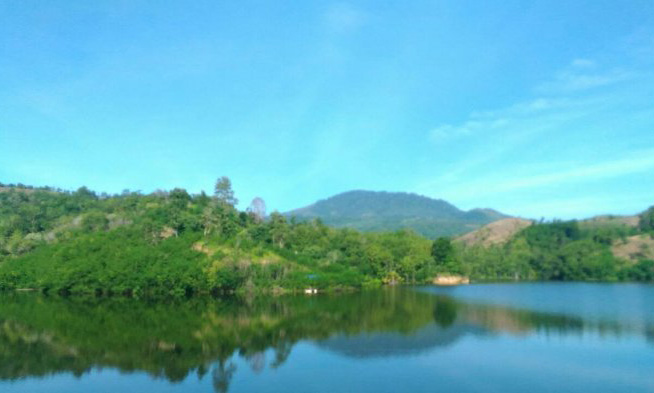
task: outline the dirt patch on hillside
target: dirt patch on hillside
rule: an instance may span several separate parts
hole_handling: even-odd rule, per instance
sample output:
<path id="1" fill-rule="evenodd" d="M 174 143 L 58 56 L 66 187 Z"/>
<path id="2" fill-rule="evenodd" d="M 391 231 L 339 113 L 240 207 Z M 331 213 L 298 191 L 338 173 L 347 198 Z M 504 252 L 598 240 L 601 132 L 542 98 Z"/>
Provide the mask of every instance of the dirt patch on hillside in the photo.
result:
<path id="1" fill-rule="evenodd" d="M 215 250 L 210 249 L 207 245 L 202 242 L 197 242 L 192 245 L 192 249 L 196 251 L 201 252 L 209 256 L 213 256 L 215 254 Z"/>
<path id="2" fill-rule="evenodd" d="M 467 246 L 473 246 L 480 245 L 486 247 L 497 244 L 502 244 L 507 242 L 517 233 L 523 229 L 532 225 L 532 221 L 518 218 L 507 218 L 488 224 L 477 230 L 464 235 L 456 239 L 457 242 L 461 242 Z"/>
<path id="3" fill-rule="evenodd" d="M 170 227 L 164 227 L 159 234 L 159 237 L 163 239 L 167 239 L 173 236 L 177 237 L 178 236 L 178 232 L 174 229 Z"/>
<path id="4" fill-rule="evenodd" d="M 648 259 L 654 260 L 654 239 L 649 235 L 637 235 L 629 237 L 624 241 L 617 241 L 612 247 L 612 252 L 615 257 L 633 262 Z"/>
<path id="5" fill-rule="evenodd" d="M 604 215 L 602 216 L 597 216 L 580 222 L 581 226 L 596 227 L 617 226 L 634 227 L 638 227 L 640 221 L 640 217 L 636 215 L 632 216 L 622 216 Z"/>

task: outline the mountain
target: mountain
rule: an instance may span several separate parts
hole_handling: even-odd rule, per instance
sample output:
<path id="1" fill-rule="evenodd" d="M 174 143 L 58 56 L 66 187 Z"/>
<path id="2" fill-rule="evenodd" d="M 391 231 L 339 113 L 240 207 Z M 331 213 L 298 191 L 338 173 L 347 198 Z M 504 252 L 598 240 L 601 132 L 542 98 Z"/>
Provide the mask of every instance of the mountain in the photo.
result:
<path id="1" fill-rule="evenodd" d="M 284 214 L 303 220 L 319 218 L 327 225 L 339 227 L 347 227 L 364 231 L 389 231 L 405 228 L 409 228 L 430 238 L 434 238 L 438 236 L 463 234 L 479 228 L 488 223 L 509 217 L 492 209 L 473 209 L 469 211 L 464 211 L 441 199 L 434 199 L 411 193 L 355 190 L 339 194 L 305 207 L 290 211 Z"/>

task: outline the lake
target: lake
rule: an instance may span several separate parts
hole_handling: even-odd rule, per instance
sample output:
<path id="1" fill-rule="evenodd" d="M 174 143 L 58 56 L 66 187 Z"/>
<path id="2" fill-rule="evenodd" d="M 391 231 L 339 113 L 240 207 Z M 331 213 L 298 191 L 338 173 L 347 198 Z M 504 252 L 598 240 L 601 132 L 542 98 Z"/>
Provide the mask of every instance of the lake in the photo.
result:
<path id="1" fill-rule="evenodd" d="M 157 302 L 129 299 L 62 299 L 29 294 L 7 294 L 0 297 L 0 392 L 40 392 L 340 392 L 654 392 L 654 285 L 630 284 L 526 283 L 522 284 L 480 284 L 457 287 L 394 288 L 346 294 L 242 298 L 197 298 L 180 301 Z"/>

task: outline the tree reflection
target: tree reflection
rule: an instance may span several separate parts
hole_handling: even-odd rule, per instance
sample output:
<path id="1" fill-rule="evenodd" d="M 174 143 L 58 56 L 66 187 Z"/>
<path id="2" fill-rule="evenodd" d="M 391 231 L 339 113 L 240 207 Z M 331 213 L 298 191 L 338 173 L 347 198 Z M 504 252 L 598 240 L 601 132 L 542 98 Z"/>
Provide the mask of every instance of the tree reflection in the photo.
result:
<path id="1" fill-rule="evenodd" d="M 465 335 L 501 332 L 520 335 L 538 332 L 565 334 L 593 331 L 618 335 L 623 333 L 636 334 L 652 339 L 653 326 L 633 326 L 615 321 L 588 321 L 578 316 L 552 314 L 459 302 L 448 296 L 438 296 L 408 289 L 397 289 L 338 295 L 213 299 L 207 298 L 173 302 L 151 302 L 123 299 L 77 300 L 27 295 L 4 296 L 0 304 L 0 379 L 7 380 L 65 372 L 81 375 L 96 367 L 110 367 L 126 372 L 140 371 L 173 382 L 182 381 L 194 372 L 200 379 L 209 373 L 216 392 L 227 392 L 237 369 L 234 357 L 239 356 L 247 362 L 255 374 L 272 371 L 284 364 L 298 340 L 314 340 L 323 348 L 348 356 L 368 356 L 407 355 L 453 344 Z M 273 351 L 270 367 L 266 370 L 266 353 Z"/>
<path id="2" fill-rule="evenodd" d="M 433 314 L 435 322 L 442 328 L 447 328 L 453 325 L 456 319 L 457 315 L 457 305 L 454 299 L 448 297 L 442 296 L 437 296 L 435 300 L 435 305 Z"/>
<path id="3" fill-rule="evenodd" d="M 236 365 L 232 362 L 227 363 L 221 359 L 212 372 L 212 383 L 215 391 L 219 393 L 226 393 L 229 389 L 229 385 L 233 376 L 236 371 Z"/>

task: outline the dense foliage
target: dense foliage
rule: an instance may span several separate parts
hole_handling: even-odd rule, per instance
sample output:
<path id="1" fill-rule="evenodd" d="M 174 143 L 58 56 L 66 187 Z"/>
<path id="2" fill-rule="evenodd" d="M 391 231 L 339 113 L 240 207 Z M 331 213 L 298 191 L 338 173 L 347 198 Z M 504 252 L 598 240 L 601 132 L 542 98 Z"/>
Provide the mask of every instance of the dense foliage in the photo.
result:
<path id="1" fill-rule="evenodd" d="M 214 196 L 190 195 L 182 188 L 148 194 L 125 191 L 119 195 L 99 195 L 83 187 L 74 192 L 0 185 L 0 289 L 30 288 L 52 293 L 154 295 L 185 295 L 193 293 L 300 290 L 308 287 L 337 289 L 368 287 L 400 283 L 426 283 L 439 273 L 463 274 L 477 280 L 654 280 L 654 262 L 647 260 L 627 261 L 616 258 L 610 250 L 613 244 L 631 235 L 651 233 L 652 208 L 642 215 L 640 227 L 583 227 L 575 222 L 540 223 L 524 229 L 503 245 L 466 247 L 448 238 L 438 238 L 433 242 L 409 230 L 378 233 L 363 233 L 350 229 L 336 229 L 325 226 L 320 220 L 300 221 L 274 212 L 265 219 L 251 211 L 242 213 L 234 207 L 236 200 L 228 178 L 223 177 L 217 182 Z"/>
<path id="2" fill-rule="evenodd" d="M 650 232 L 654 232 L 654 206 L 652 207 L 651 207 L 641 215 L 639 225 L 641 230 Z"/>
<path id="3" fill-rule="evenodd" d="M 237 211 L 233 206 L 235 199 L 228 179 L 222 178 L 217 185 L 215 196 L 191 195 L 181 189 L 144 195 L 128 192 L 114 196 L 99 196 L 85 189 L 70 193 L 47 190 L 30 190 L 10 188 L 0 193 L 0 249 L 0 287 L 5 289 L 32 288 L 56 293 L 178 295 L 199 292 L 217 292 L 260 289 L 349 288 L 380 285 L 385 282 L 423 282 L 435 273 L 434 262 L 429 253 L 430 241 L 410 231 L 365 234 L 349 229 L 332 229 L 317 221 L 296 221 L 274 212 L 264 221 L 249 213 Z"/>

